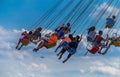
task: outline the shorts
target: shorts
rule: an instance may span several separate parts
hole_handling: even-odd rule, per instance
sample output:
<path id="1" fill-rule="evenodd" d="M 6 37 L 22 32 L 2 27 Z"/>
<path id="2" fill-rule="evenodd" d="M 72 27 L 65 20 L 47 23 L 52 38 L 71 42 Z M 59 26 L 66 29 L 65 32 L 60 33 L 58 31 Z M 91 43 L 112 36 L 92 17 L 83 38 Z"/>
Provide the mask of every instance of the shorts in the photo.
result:
<path id="1" fill-rule="evenodd" d="M 64 48 L 68 47 L 70 45 L 66 42 L 63 42 L 61 46 Z"/>
<path id="2" fill-rule="evenodd" d="M 74 53 L 75 55 L 76 49 L 74 48 L 72 48 L 68 50 L 69 54 L 73 55 Z"/>

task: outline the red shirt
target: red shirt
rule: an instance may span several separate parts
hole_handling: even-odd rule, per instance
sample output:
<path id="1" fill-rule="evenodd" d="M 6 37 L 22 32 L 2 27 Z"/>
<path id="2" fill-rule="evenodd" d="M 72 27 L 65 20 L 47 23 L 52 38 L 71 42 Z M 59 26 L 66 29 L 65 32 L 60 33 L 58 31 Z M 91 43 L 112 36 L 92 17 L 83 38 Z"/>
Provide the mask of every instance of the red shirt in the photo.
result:
<path id="1" fill-rule="evenodd" d="M 101 42 L 104 38 L 98 35 L 97 35 L 94 40 L 96 42 L 99 44 L 101 43 Z"/>

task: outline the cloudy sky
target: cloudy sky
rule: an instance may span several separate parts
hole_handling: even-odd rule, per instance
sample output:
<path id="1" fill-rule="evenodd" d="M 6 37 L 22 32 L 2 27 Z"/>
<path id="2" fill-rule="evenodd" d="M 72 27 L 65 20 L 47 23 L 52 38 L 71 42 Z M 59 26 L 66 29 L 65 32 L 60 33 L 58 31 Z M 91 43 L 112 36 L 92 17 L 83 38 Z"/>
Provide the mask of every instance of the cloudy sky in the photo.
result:
<path id="1" fill-rule="evenodd" d="M 40 49 L 38 53 L 35 53 L 31 50 L 37 45 L 31 44 L 22 48 L 20 51 L 16 50 L 15 47 L 17 43 L 21 33 L 24 29 L 32 29 L 31 25 L 45 13 L 54 5 L 56 4 L 58 0 L 47 0 L 49 1 L 41 0 L 1 0 L 0 3 L 1 7 L 0 8 L 0 69 L 1 67 L 0 72 L 1 77 L 119 77 L 120 75 L 120 48 L 112 46 L 108 52 L 105 56 L 99 55 L 100 54 L 93 55 L 89 53 L 87 54 L 89 55 L 85 56 L 84 55 L 86 51 L 85 46 L 86 43 L 84 38 L 80 44 L 75 55 L 72 56 L 70 60 L 64 64 L 62 62 L 66 57 L 68 53 L 67 51 L 64 56 L 63 54 L 63 58 L 64 59 L 58 60 L 58 57 L 55 55 L 58 54 L 53 52 L 56 47 L 49 49 L 44 48 Z M 82 20 L 78 21 L 81 22 L 84 20 L 85 15 L 89 16 L 86 18 L 89 22 L 88 26 L 94 20 L 95 20 L 101 10 L 105 10 L 106 8 L 109 4 L 107 0 L 99 2 L 96 2 L 99 0 L 94 0 L 94 3 L 90 3 L 95 5 L 88 8 L 86 12 L 84 12 L 85 14 L 81 14 Z M 100 20 L 97 25 L 97 29 L 104 28 L 99 25 L 104 25 L 106 13 L 110 14 L 113 8 L 115 12 L 119 11 L 119 7 L 116 5 L 120 4 L 120 1 L 115 0 L 109 7 L 106 11 L 103 16 Z M 119 28 L 119 22 L 111 33 L 111 35 L 114 31 L 119 33 L 117 28 Z M 64 6 L 71 0 L 65 0 L 62 5 Z M 78 0 L 76 0 L 69 8 L 74 7 Z M 80 32 L 78 28 L 78 33 L 81 33 L 85 31 L 85 29 Z M 57 15 L 59 11 L 58 8 L 55 14 Z M 76 24 L 77 24 L 82 28 L 79 24 L 81 24 L 76 22 Z M 60 9 L 63 8 L 61 5 L 59 8 Z M 90 11 L 90 10 L 94 6 L 94 9 Z M 64 14 L 68 14 L 67 11 L 66 13 L 62 13 Z M 87 12 L 89 12 L 90 13 L 85 13 Z M 83 24 L 87 22 L 82 23 Z M 89 20 L 92 19 L 91 21 Z"/>

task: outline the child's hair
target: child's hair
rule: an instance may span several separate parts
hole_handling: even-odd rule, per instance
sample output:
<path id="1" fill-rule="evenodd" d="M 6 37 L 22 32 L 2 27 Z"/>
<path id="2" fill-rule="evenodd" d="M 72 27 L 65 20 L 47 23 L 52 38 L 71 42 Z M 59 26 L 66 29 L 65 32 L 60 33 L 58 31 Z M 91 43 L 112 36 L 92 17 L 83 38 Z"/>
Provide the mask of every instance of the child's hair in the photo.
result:
<path id="1" fill-rule="evenodd" d="M 73 35 L 71 34 L 69 34 L 69 38 L 73 38 Z"/>
<path id="2" fill-rule="evenodd" d="M 81 37 L 78 35 L 75 37 L 78 39 Z"/>
<path id="3" fill-rule="evenodd" d="M 90 31 L 94 31 L 95 30 L 95 26 L 91 26 L 93 27 L 88 28 L 88 35 Z"/>
<path id="4" fill-rule="evenodd" d="M 40 27 L 38 27 L 37 30 L 41 31 L 43 29 Z"/>
<path id="5" fill-rule="evenodd" d="M 100 30 L 99 33 L 101 36 L 103 33 L 103 31 Z"/>
<path id="6" fill-rule="evenodd" d="M 33 34 L 32 33 L 32 31 L 29 31 L 29 35 Z"/>
<path id="7" fill-rule="evenodd" d="M 67 26 L 70 26 L 70 23 L 67 23 Z"/>
<path id="8" fill-rule="evenodd" d="M 114 19 L 117 17 L 114 15 L 111 17 Z"/>

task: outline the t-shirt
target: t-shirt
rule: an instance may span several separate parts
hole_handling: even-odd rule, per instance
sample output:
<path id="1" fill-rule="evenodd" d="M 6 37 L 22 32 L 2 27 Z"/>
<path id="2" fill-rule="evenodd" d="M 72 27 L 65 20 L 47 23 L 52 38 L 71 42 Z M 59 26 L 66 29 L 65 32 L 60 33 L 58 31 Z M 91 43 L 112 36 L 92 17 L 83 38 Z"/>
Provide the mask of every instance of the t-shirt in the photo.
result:
<path id="1" fill-rule="evenodd" d="M 62 38 L 64 37 L 64 32 L 60 31 L 62 30 L 57 30 L 56 28 L 55 32 L 57 32 L 60 40 Z"/>
<path id="2" fill-rule="evenodd" d="M 70 42 L 69 45 L 71 48 L 77 48 L 78 44 L 77 42 Z"/>
<path id="3" fill-rule="evenodd" d="M 65 30 L 69 32 L 71 31 L 71 28 L 66 26 L 63 28 L 67 29 Z"/>
<path id="4" fill-rule="evenodd" d="M 115 24 L 115 20 L 111 18 L 107 18 L 107 20 L 106 24 L 112 26 Z"/>
<path id="5" fill-rule="evenodd" d="M 94 40 L 95 43 L 96 41 L 99 45 L 103 39 L 104 41 L 104 38 L 98 35 L 97 35 Z"/>
<path id="6" fill-rule="evenodd" d="M 55 43 L 59 40 L 58 39 L 56 35 L 52 35 L 48 41 L 48 43 Z"/>
<path id="7" fill-rule="evenodd" d="M 64 37 L 63 41 L 67 41 L 65 42 L 70 43 L 71 41 L 72 40 L 68 37 Z"/>
<path id="8" fill-rule="evenodd" d="M 96 32 L 94 31 L 90 31 L 87 37 L 91 38 L 93 40 L 95 38 Z"/>

